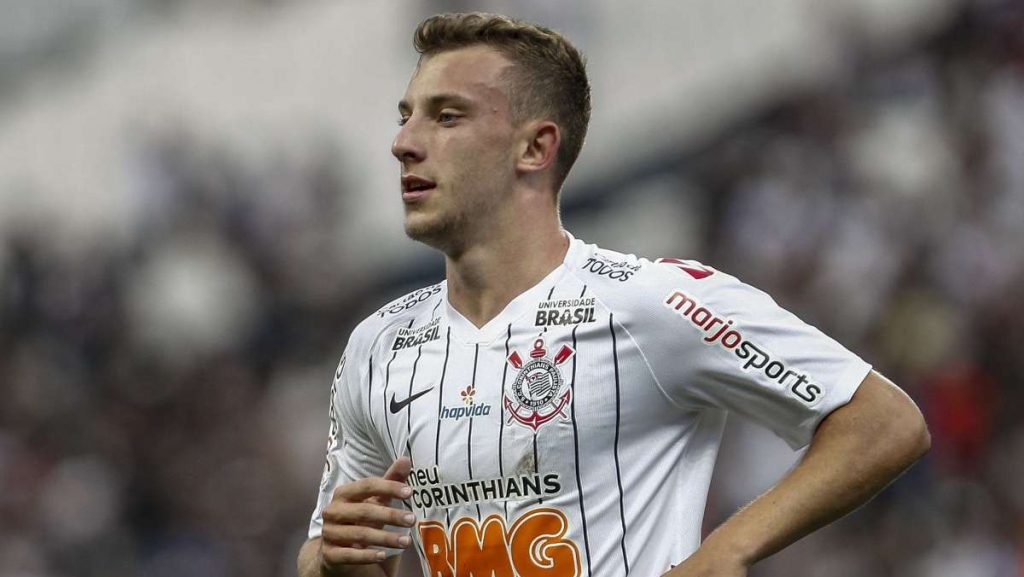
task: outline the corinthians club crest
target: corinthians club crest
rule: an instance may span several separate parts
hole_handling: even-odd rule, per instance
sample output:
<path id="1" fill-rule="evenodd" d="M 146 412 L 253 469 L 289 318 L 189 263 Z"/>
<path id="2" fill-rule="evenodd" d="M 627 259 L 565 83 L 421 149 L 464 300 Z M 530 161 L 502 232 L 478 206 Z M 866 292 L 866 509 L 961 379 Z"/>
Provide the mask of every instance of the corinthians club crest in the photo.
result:
<path id="1" fill-rule="evenodd" d="M 559 415 L 564 419 L 569 419 L 566 409 L 570 406 L 572 391 L 562 377 L 558 367 L 570 359 L 575 353 L 574 349 L 563 344 L 553 358 L 549 358 L 543 339 L 539 338 L 534 341 L 534 347 L 530 354 L 530 360 L 525 363 L 517 351 L 513 351 L 507 358 L 508 363 L 520 371 L 511 386 L 511 392 L 505 392 L 504 405 L 510 416 L 509 422 L 514 421 L 535 431 Z"/>

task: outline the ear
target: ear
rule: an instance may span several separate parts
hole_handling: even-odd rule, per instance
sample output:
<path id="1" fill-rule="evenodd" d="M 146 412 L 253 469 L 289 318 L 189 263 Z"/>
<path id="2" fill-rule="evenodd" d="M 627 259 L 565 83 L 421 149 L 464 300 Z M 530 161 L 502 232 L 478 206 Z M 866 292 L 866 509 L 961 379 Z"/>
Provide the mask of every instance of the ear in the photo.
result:
<path id="1" fill-rule="evenodd" d="M 543 171 L 554 164 L 560 144 L 560 131 L 558 126 L 553 122 L 547 120 L 530 122 L 524 127 L 524 140 L 520 148 L 520 153 L 516 163 L 516 170 L 528 173 L 535 173 Z"/>

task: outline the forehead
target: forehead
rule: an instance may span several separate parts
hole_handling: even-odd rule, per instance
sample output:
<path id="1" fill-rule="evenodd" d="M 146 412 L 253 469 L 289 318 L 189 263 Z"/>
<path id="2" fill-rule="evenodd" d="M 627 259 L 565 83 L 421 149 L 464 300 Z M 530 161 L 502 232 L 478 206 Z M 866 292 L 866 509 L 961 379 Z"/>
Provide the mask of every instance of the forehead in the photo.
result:
<path id="1" fill-rule="evenodd" d="M 437 93 L 455 93 L 474 101 L 507 100 L 506 82 L 501 75 L 513 64 L 505 56 L 493 49 L 485 46 L 473 46 L 422 56 L 409 82 L 404 101 L 415 106 L 415 100 L 427 98 Z"/>

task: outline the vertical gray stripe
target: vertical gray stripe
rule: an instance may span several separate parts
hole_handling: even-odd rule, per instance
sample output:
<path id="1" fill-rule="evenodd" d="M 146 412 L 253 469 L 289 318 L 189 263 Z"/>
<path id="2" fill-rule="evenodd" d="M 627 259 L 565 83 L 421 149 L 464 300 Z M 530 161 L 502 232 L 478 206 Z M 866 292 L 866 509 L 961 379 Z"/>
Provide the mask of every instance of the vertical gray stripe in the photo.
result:
<path id="1" fill-rule="evenodd" d="M 538 440 L 539 429 L 535 429 L 533 433 L 533 451 L 534 473 L 538 475 L 540 471 L 539 462 Z M 557 285 L 553 285 L 549 291 L 546 300 L 551 300 L 555 289 Z M 543 504 L 543 498 L 538 496 L 537 505 Z M 546 333 L 549 327 L 546 324 L 542 331 L 542 335 Z"/>
<path id="2" fill-rule="evenodd" d="M 414 466 L 411 444 L 411 427 L 413 408 L 411 404 L 407 408 L 407 435 L 406 442 L 407 452 L 411 462 Z M 417 356 L 413 364 L 412 373 L 410 378 L 407 396 L 406 398 L 410 398 L 413 393 L 413 386 L 416 374 L 418 363 L 422 355 L 422 351 L 423 345 L 419 345 Z"/>
<path id="3" fill-rule="evenodd" d="M 391 431 L 390 422 L 387 392 L 390 380 L 390 372 L 391 366 L 397 356 L 398 352 L 396 349 L 393 354 L 386 367 L 385 383 L 383 392 L 384 416 L 385 423 L 388 436 L 393 453 L 397 457 L 399 454 Z M 411 328 L 415 319 L 410 319 L 407 328 Z"/>
<path id="4" fill-rule="evenodd" d="M 618 451 L 620 430 L 621 404 L 619 369 L 616 336 L 614 328 L 613 314 L 609 313 L 609 329 L 611 333 L 612 341 L 615 388 L 616 413 L 616 422 L 614 444 L 613 449 L 617 484 L 618 486 L 620 519 L 622 531 L 621 540 L 621 546 L 625 571 L 625 575 L 629 575 L 629 567 L 626 549 L 626 523 L 623 504 L 624 496 L 621 478 L 621 471 Z"/>
<path id="5" fill-rule="evenodd" d="M 413 466 L 415 466 L 415 462 L 413 459 L 411 443 L 411 423 L 413 419 L 413 407 L 410 405 L 408 409 L 407 420 L 407 435 L 406 444 L 408 455 Z M 414 362 L 409 384 L 407 398 L 411 397 L 413 392 L 413 387 L 418 363 L 422 355 L 422 350 L 424 345 L 419 345 L 418 350 L 417 357 Z M 431 323 L 436 317 L 436 313 L 442 301 L 440 298 L 432 311 L 431 316 Z"/>
<path id="6" fill-rule="evenodd" d="M 367 400 L 367 411 L 371 426 L 376 427 L 373 417 L 372 404 L 373 371 L 373 357 L 371 353 L 369 357 L 367 369 L 368 373 Z"/>
<path id="7" fill-rule="evenodd" d="M 507 377 L 509 350 L 512 324 L 510 322 L 507 328 L 507 337 L 505 343 L 505 355 L 503 359 L 503 369 L 501 395 L 499 402 L 500 409 L 499 433 L 498 446 L 499 476 L 504 478 L 503 459 L 503 433 L 505 422 L 504 408 L 505 398 L 505 390 Z M 508 501 L 503 502 L 506 520 L 508 515 Z"/>
<path id="8" fill-rule="evenodd" d="M 472 436 L 474 419 L 470 415 L 469 422 L 467 444 L 467 466 L 469 479 L 473 481 L 472 456 L 473 452 L 472 447 Z M 470 386 L 475 389 L 476 376 L 479 351 L 479 342 L 475 346 L 473 369 Z M 476 506 L 478 521 L 481 520 L 481 511 L 480 506 L 477 502 Z"/>
<path id="9" fill-rule="evenodd" d="M 435 442 L 435 464 L 440 470 L 439 455 L 439 443 L 442 420 L 440 418 L 443 400 L 443 390 L 450 350 L 451 334 L 451 327 L 449 326 L 446 332 L 446 343 L 445 354 L 439 386 L 438 395 L 437 424 Z M 445 510 L 446 518 L 446 527 L 450 527 L 450 517 L 448 509 Z"/>
<path id="10" fill-rule="evenodd" d="M 587 563 L 588 576 L 592 576 L 591 557 L 589 542 L 589 535 L 584 498 L 584 491 L 581 479 L 580 464 L 579 437 L 577 420 L 575 407 L 578 400 L 576 384 L 577 362 L 579 355 L 577 340 L 577 331 L 580 325 L 575 325 L 571 333 L 573 348 L 575 352 L 573 359 L 571 387 L 572 391 L 571 419 L 573 430 L 574 458 L 576 480 L 578 496 Z M 586 292 L 587 287 L 585 284 L 579 298 L 581 299 Z"/>

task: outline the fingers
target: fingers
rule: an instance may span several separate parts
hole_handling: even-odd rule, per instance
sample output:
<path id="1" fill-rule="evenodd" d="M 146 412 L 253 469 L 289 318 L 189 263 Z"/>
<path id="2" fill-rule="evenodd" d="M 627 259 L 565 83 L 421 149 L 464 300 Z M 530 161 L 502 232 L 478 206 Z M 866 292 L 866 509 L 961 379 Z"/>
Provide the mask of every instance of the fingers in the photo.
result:
<path id="1" fill-rule="evenodd" d="M 411 471 L 412 463 L 410 458 L 402 456 L 394 461 L 382 477 L 385 480 L 393 481 L 405 484 Z M 383 505 L 390 505 L 391 498 L 378 496 L 368 500 Z"/>
<path id="2" fill-rule="evenodd" d="M 411 488 L 402 482 L 380 478 L 368 478 L 339 486 L 334 493 L 334 499 L 349 502 L 356 502 L 365 500 L 372 497 L 378 497 L 386 499 L 406 499 L 412 494 Z"/>
<path id="3" fill-rule="evenodd" d="M 410 536 L 374 528 L 351 525 L 325 525 L 322 534 L 323 543 L 342 548 L 364 549 L 370 547 L 385 547 L 399 549 L 405 549 L 411 542 Z"/>
<path id="4" fill-rule="evenodd" d="M 322 512 L 324 523 L 322 531 L 321 552 L 323 562 L 328 566 L 348 564 L 366 564 L 379 563 L 385 559 L 385 553 L 374 548 L 381 547 L 403 549 L 411 545 L 411 538 L 407 535 L 384 530 L 384 526 L 411 527 L 415 525 L 415 514 L 389 506 L 393 499 L 408 499 L 413 491 L 405 482 L 411 472 L 411 460 L 406 457 L 396 459 L 381 478 L 369 478 L 342 485 L 335 489 L 333 498 Z"/>
<path id="5" fill-rule="evenodd" d="M 329 566 L 342 565 L 367 564 L 379 563 L 385 559 L 386 555 L 384 551 L 369 549 L 360 549 L 341 547 L 332 545 L 325 542 L 321 548 L 321 556 L 325 565 Z"/>
<path id="6" fill-rule="evenodd" d="M 415 517 L 412 513 L 378 504 L 369 502 L 362 503 L 332 502 L 323 510 L 323 518 L 326 524 L 353 525 L 361 525 L 378 528 L 387 525 L 402 527 L 412 527 L 415 521 Z"/>
<path id="7" fill-rule="evenodd" d="M 379 563 L 385 560 L 387 556 L 385 551 L 379 549 L 367 548 L 362 545 L 354 544 L 347 546 L 337 545 L 325 539 L 320 540 L 320 551 L 321 563 L 328 570 L 324 573 L 331 573 L 331 568 L 341 566 Z M 410 538 L 404 537 L 405 541 Z"/>
<path id="8" fill-rule="evenodd" d="M 412 465 L 411 458 L 403 456 L 395 460 L 383 476 L 383 479 L 405 483 L 410 473 Z"/>

